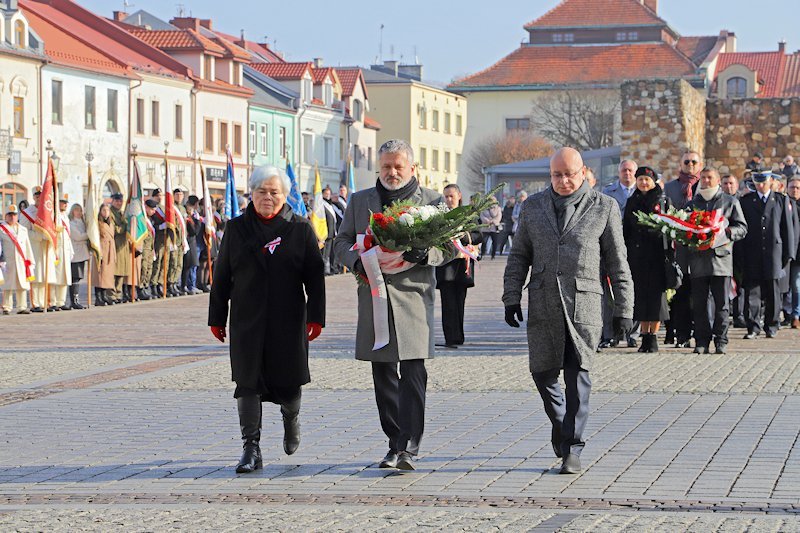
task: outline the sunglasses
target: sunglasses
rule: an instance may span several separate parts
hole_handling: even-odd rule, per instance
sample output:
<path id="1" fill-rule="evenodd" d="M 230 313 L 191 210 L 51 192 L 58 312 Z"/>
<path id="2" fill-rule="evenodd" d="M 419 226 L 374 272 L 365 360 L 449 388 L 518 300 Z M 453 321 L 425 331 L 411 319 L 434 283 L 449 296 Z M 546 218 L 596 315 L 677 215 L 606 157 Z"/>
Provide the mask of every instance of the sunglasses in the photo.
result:
<path id="1" fill-rule="evenodd" d="M 695 165 L 700 163 L 696 160 L 692 160 L 686 159 L 688 160 L 684 160 L 683 163 L 684 165 L 695 164 Z"/>

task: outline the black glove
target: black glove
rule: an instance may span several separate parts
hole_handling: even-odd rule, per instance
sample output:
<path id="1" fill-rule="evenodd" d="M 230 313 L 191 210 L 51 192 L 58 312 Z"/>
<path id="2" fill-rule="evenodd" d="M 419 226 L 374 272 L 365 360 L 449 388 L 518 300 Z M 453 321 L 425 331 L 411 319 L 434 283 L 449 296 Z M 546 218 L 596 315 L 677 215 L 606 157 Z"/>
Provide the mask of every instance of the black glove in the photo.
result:
<path id="1" fill-rule="evenodd" d="M 633 323 L 632 319 L 628 318 L 618 317 L 613 317 L 613 327 L 614 333 L 617 338 L 624 338 L 633 328 Z"/>
<path id="2" fill-rule="evenodd" d="M 422 265 L 427 264 L 428 256 L 428 249 L 423 249 L 411 248 L 413 249 L 404 252 L 402 256 L 404 260 L 408 262 Z"/>
<path id="3" fill-rule="evenodd" d="M 519 322 L 523 321 L 523 316 L 522 309 L 520 304 L 513 304 L 505 307 L 505 322 L 510 326 L 516 328 L 520 326 Z"/>

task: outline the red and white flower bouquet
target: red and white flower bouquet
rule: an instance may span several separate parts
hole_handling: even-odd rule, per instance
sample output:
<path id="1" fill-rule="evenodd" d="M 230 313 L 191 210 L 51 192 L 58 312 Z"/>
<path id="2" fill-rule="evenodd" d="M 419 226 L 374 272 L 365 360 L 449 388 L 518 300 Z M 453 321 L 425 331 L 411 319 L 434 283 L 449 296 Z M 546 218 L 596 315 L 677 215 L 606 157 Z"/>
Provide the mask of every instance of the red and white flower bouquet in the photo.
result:
<path id="1" fill-rule="evenodd" d="M 708 211 L 696 210 L 690 211 L 680 210 L 670 207 L 666 213 L 657 212 L 648 214 L 640 211 L 634 213 L 639 224 L 650 228 L 683 245 L 700 250 L 704 250 L 721 246 L 729 241 L 725 231 L 728 225 L 728 221 L 719 210 Z"/>

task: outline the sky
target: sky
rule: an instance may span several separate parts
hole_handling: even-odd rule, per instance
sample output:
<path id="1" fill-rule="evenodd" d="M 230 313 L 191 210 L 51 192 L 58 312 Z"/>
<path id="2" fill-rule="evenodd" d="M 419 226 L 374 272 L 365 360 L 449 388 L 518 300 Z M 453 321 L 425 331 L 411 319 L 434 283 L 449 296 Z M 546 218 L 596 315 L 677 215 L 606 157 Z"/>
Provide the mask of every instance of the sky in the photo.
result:
<path id="1" fill-rule="evenodd" d="M 186 16 L 212 19 L 214 28 L 237 36 L 242 29 L 248 39 L 261 42 L 264 38 L 289 61 L 305 61 L 320 56 L 328 66 L 371 65 L 378 59 L 383 24 L 382 58 L 412 63 L 417 59 L 423 66 L 425 80 L 442 84 L 488 67 L 513 51 L 528 36 L 522 27 L 558 4 L 559 0 L 505 0 L 498 2 L 467 0 L 449 2 L 432 0 L 407 0 L 398 3 L 355 0 L 337 3 L 321 0 L 290 1 L 238 0 L 180 0 L 129 0 L 128 13 L 143 9 L 165 20 L 175 17 L 182 4 Z M 779 40 L 787 40 L 786 51 L 791 52 L 800 49 L 800 27 L 797 23 L 797 0 L 762 0 L 756 4 L 742 0 L 659 0 L 659 14 L 681 35 L 716 35 L 722 28 L 737 33 L 737 51 L 774 51 Z M 109 18 L 112 11 L 123 9 L 123 0 L 76 0 L 79 4 Z"/>

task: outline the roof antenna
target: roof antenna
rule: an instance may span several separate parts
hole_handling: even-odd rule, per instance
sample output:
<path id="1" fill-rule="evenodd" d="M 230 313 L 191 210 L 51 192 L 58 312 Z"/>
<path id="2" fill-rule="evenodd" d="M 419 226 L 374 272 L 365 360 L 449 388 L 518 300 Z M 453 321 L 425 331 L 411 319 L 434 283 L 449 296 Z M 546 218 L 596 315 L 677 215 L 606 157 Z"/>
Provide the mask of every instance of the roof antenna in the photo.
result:
<path id="1" fill-rule="evenodd" d="M 176 3 L 177 11 L 177 16 L 182 19 L 185 15 L 185 5 L 181 3 L 177 4 Z"/>
<path id="2" fill-rule="evenodd" d="M 378 60 L 381 61 L 383 60 L 382 52 L 383 44 L 383 36 L 384 24 L 380 24 L 379 36 L 380 34 L 379 41 L 379 49 Z"/>
<path id="3" fill-rule="evenodd" d="M 135 7 L 136 6 L 128 1 L 130 0 L 123 0 L 123 12 L 127 13 L 128 12 L 127 9 L 131 7 Z"/>

